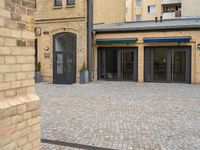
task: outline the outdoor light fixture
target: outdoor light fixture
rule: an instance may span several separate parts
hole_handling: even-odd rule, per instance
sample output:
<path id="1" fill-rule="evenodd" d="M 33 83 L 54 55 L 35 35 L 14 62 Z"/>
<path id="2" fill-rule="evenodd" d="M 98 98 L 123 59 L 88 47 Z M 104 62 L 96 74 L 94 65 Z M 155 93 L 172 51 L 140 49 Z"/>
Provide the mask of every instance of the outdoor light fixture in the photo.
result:
<path id="1" fill-rule="evenodd" d="M 197 46 L 197 50 L 199 50 L 200 52 L 200 42 Z"/>
<path id="2" fill-rule="evenodd" d="M 47 35 L 48 33 L 49 35 L 49 31 L 44 31 L 43 34 Z"/>
<path id="3" fill-rule="evenodd" d="M 47 51 L 49 50 L 49 46 L 47 46 L 44 48 L 46 52 Z"/>
<path id="4" fill-rule="evenodd" d="M 36 27 L 35 30 L 35 34 L 36 36 L 40 36 L 41 34 L 41 28 L 40 27 Z"/>

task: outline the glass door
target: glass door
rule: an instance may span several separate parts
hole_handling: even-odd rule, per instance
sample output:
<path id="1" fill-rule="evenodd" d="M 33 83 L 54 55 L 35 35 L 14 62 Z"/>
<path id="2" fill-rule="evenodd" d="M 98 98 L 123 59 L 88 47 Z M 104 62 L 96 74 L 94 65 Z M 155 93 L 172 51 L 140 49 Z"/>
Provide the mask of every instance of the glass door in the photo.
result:
<path id="1" fill-rule="evenodd" d="M 123 81 L 121 80 L 130 81 L 137 81 L 137 49 L 135 48 L 99 48 L 98 51 L 98 79 L 101 80 L 116 80 Z"/>
<path id="2" fill-rule="evenodd" d="M 145 81 L 150 82 L 167 82 L 190 83 L 191 81 L 191 48 L 187 47 L 151 47 L 145 49 Z"/>
<path id="3" fill-rule="evenodd" d="M 53 83 L 58 84 L 72 84 L 76 82 L 76 35 L 71 33 L 67 33 L 63 32 L 65 33 L 61 33 L 54 35 L 54 41 L 53 60 Z"/>
<path id="4" fill-rule="evenodd" d="M 168 59 L 168 53 L 167 49 L 155 49 L 153 52 L 153 80 L 156 81 L 167 81 L 167 73 L 168 69 L 167 71 Z"/>
<path id="5" fill-rule="evenodd" d="M 172 82 L 185 82 L 186 80 L 186 51 L 182 51 L 176 50 L 174 51 L 172 51 Z"/>
<path id="6" fill-rule="evenodd" d="M 158 47 L 160 48 L 149 48 L 145 49 L 145 81 L 150 82 L 165 82 L 169 81 L 169 62 L 170 62 L 169 58 L 169 54 L 168 49 L 163 47 Z"/>
<path id="7" fill-rule="evenodd" d="M 133 51 L 125 50 L 123 51 L 122 52 L 122 62 L 121 66 L 122 64 L 121 70 L 122 68 L 122 79 L 125 80 L 129 81 L 134 80 L 134 53 Z"/>

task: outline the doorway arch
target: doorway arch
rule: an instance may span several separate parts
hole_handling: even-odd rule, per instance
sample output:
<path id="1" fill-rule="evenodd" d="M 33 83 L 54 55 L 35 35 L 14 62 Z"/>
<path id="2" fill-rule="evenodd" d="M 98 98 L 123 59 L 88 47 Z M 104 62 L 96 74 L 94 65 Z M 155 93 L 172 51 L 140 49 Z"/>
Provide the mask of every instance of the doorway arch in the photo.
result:
<path id="1" fill-rule="evenodd" d="M 55 34 L 53 37 L 53 83 L 56 84 L 72 84 L 76 82 L 76 34 L 67 32 L 63 32 L 61 33 Z"/>

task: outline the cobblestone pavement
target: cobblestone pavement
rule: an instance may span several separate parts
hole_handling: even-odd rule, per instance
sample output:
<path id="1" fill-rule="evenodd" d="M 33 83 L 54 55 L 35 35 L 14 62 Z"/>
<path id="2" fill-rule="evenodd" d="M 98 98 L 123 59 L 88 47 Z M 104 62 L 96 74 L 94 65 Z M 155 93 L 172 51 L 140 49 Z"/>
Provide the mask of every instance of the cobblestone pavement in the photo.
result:
<path id="1" fill-rule="evenodd" d="M 84 85 L 75 84 L 73 85 L 56 85 L 41 83 L 43 84 L 37 84 L 37 92 L 41 99 L 42 107 L 42 116 L 41 120 L 42 128 L 42 138 L 46 139 L 63 141 L 67 142 L 87 145 L 99 147 L 123 150 L 155 150 L 153 149 L 162 150 L 196 150 L 200 149 L 200 85 L 178 84 L 137 83 L 129 82 L 101 82 L 100 81 Z M 44 149 L 51 150 L 71 150 L 72 148 L 44 144 Z"/>

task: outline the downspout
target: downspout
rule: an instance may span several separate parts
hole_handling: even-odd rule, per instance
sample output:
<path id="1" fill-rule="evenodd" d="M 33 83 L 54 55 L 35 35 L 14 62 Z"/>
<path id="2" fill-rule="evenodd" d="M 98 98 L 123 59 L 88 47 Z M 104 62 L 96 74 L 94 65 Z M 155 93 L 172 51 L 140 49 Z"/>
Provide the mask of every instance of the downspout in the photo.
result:
<path id="1" fill-rule="evenodd" d="M 91 83 L 92 78 L 91 80 L 92 70 L 92 42 L 93 26 L 93 0 L 87 0 L 87 66 L 89 74 L 89 80 Z"/>

